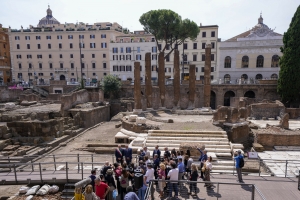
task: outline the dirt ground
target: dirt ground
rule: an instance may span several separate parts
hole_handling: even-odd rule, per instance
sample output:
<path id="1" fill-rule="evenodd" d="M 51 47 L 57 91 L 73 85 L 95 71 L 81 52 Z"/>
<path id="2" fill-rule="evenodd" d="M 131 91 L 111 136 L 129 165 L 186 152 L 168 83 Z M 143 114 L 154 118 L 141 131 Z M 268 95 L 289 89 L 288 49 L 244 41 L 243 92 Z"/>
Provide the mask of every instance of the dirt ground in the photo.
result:
<path id="1" fill-rule="evenodd" d="M 14 195 L 14 194 L 18 193 L 19 189 L 23 186 L 21 185 L 0 185 L 0 199 L 5 197 L 9 197 Z"/>

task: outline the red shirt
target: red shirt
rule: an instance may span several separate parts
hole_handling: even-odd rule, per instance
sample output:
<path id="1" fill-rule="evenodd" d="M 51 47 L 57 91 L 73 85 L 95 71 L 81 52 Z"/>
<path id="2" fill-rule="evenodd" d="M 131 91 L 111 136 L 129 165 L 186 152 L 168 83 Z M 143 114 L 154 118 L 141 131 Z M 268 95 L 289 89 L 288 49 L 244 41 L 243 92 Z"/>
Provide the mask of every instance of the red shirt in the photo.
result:
<path id="1" fill-rule="evenodd" d="M 106 190 L 108 187 L 108 185 L 106 183 L 102 182 L 101 181 L 99 185 L 95 184 L 96 195 L 99 197 L 101 198 L 99 199 L 105 199 L 104 193 L 105 195 Z"/>

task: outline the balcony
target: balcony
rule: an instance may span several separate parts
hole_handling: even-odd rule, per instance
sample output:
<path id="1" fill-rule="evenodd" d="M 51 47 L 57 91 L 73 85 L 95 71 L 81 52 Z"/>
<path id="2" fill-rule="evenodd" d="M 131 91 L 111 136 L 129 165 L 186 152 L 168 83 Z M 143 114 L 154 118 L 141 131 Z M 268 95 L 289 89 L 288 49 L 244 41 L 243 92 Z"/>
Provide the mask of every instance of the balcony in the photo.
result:
<path id="1" fill-rule="evenodd" d="M 56 73 L 61 72 L 68 72 L 68 69 L 66 68 L 55 68 L 54 70 Z"/>
<path id="2" fill-rule="evenodd" d="M 189 61 L 181 61 L 180 63 L 182 66 L 183 63 L 189 65 Z"/>

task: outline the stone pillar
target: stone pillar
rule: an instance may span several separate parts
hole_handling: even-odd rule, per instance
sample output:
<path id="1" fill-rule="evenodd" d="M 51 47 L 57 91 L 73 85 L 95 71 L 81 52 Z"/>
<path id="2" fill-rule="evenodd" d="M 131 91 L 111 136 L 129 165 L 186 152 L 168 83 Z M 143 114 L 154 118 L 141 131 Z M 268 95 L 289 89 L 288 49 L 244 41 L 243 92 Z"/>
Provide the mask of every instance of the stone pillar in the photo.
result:
<path id="1" fill-rule="evenodd" d="M 194 104 L 195 100 L 195 85 L 196 81 L 195 72 L 195 65 L 189 65 L 189 104 L 188 109 L 193 109 L 195 108 Z"/>
<path id="2" fill-rule="evenodd" d="M 145 54 L 145 86 L 146 100 L 147 108 L 152 108 L 152 92 L 151 75 L 151 53 L 149 52 Z"/>
<path id="3" fill-rule="evenodd" d="M 179 107 L 180 93 L 180 71 L 179 62 L 180 64 L 179 57 L 179 52 L 176 48 L 174 51 L 174 77 L 173 81 L 174 93 L 174 109 L 177 109 Z"/>
<path id="4" fill-rule="evenodd" d="M 204 107 L 210 107 L 210 103 L 211 89 L 211 44 L 206 44 L 205 53 L 205 59 L 204 76 Z"/>
<path id="5" fill-rule="evenodd" d="M 141 113 L 142 109 L 141 98 L 141 89 L 140 72 L 140 62 L 134 62 L 134 108 L 133 112 L 136 114 L 137 114 Z"/>
<path id="6" fill-rule="evenodd" d="M 164 107 L 165 97 L 165 67 L 164 56 L 164 52 L 160 52 L 159 55 L 159 59 L 158 57 L 159 61 L 158 74 L 158 84 L 160 92 L 160 95 L 161 107 Z"/>

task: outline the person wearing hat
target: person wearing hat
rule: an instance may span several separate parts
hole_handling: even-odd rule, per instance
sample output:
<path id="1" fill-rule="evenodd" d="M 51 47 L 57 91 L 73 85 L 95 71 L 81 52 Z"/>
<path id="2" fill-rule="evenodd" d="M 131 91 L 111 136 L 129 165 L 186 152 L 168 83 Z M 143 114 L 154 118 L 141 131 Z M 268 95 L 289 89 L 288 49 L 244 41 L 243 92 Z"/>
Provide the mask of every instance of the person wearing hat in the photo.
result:
<path id="1" fill-rule="evenodd" d="M 236 151 L 234 155 L 235 165 L 238 177 L 237 183 L 238 182 L 243 183 L 242 174 L 242 168 L 240 168 L 240 160 L 243 159 L 243 155 L 241 154 L 241 150 L 237 150 L 239 151 Z"/>

